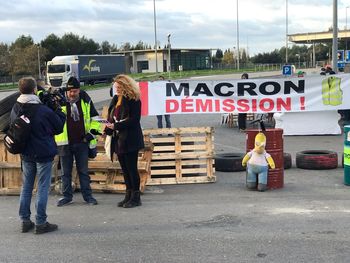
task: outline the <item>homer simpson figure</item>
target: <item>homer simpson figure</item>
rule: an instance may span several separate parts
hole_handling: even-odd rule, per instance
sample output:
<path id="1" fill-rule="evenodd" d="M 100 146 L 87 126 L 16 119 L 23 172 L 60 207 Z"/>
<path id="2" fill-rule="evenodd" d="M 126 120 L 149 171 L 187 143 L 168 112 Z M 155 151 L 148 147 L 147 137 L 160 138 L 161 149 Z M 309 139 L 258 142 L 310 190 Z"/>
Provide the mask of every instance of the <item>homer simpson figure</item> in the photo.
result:
<path id="1" fill-rule="evenodd" d="M 259 132 L 255 138 L 255 145 L 254 149 L 247 153 L 244 157 L 242 161 L 242 166 L 247 166 L 247 189 L 257 189 L 262 192 L 267 189 L 267 185 L 268 165 L 273 169 L 275 169 L 275 164 L 273 159 L 270 154 L 267 153 L 265 149 L 266 143 L 266 137 L 263 133 Z M 258 178 L 258 185 L 257 182 L 257 176 Z"/>

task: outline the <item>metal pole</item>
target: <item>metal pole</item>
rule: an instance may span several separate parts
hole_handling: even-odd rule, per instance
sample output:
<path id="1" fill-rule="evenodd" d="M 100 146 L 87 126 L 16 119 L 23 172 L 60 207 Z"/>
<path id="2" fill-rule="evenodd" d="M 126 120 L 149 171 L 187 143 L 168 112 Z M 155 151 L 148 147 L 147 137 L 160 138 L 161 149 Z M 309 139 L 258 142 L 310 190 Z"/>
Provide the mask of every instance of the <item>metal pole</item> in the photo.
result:
<path id="1" fill-rule="evenodd" d="M 41 79 L 41 75 L 40 64 L 40 45 L 39 44 L 37 45 L 38 51 L 37 53 L 38 57 L 38 78 Z"/>
<path id="2" fill-rule="evenodd" d="M 345 48 L 347 51 L 347 10 L 350 6 L 347 6 L 346 9 L 346 16 L 345 29 L 346 33 L 344 34 L 346 34 L 345 39 L 346 48 Z"/>
<path id="3" fill-rule="evenodd" d="M 237 1 L 237 69 L 239 72 L 240 68 L 240 58 L 239 43 L 239 21 L 238 12 L 239 14 L 238 7 L 238 0 Z"/>
<path id="4" fill-rule="evenodd" d="M 312 66 L 316 68 L 316 55 L 315 46 L 315 42 L 314 41 L 312 45 L 313 45 L 312 61 Z"/>
<path id="5" fill-rule="evenodd" d="M 334 72 L 338 73 L 337 60 L 338 41 L 338 36 L 337 13 L 337 0 L 333 0 L 333 38 L 332 45 L 332 67 Z"/>
<path id="6" fill-rule="evenodd" d="M 288 0 L 286 0 L 286 57 L 285 59 L 287 65 L 288 63 Z"/>
<path id="7" fill-rule="evenodd" d="M 171 35 L 169 32 L 168 37 L 168 67 L 169 81 L 171 78 L 171 46 L 170 39 Z"/>
<path id="8" fill-rule="evenodd" d="M 158 66 L 157 51 L 157 37 L 156 22 L 156 13 L 155 0 L 153 0 L 154 10 L 154 26 L 155 42 L 155 52 L 156 68 L 156 73 L 158 73 Z"/>

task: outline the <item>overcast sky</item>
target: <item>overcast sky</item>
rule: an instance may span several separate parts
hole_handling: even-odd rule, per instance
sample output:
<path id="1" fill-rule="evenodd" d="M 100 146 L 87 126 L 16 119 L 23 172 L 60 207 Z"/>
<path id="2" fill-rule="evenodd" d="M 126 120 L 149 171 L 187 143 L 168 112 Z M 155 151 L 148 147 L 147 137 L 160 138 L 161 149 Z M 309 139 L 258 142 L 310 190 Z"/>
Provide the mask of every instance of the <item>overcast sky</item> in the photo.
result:
<path id="1" fill-rule="evenodd" d="M 153 46 L 155 42 L 153 0 L 14 0 L 10 1 L 1 1 L 0 18 L 0 42 L 10 43 L 23 34 L 32 36 L 35 42 L 39 42 L 52 32 L 61 37 L 64 33 L 72 32 L 76 34 L 90 38 L 99 43 L 106 40 L 119 46 L 126 41 L 135 44 L 140 40 Z M 167 43 L 167 35 L 171 32 L 171 43 L 173 48 L 219 48 L 223 50 L 237 46 L 237 0 L 155 0 L 156 10 L 157 38 L 162 48 Z M 286 0 L 238 0 L 239 18 L 239 46 L 248 49 L 250 56 L 262 52 L 268 52 L 285 45 L 286 25 Z M 325 31 L 332 26 L 332 16 L 333 0 L 288 0 L 288 30 L 289 34 L 321 31 Z M 346 6 L 350 6 L 350 0 L 338 0 L 338 28 L 344 29 L 346 18 Z M 348 24 L 350 28 L 350 8 L 348 8 Z"/>

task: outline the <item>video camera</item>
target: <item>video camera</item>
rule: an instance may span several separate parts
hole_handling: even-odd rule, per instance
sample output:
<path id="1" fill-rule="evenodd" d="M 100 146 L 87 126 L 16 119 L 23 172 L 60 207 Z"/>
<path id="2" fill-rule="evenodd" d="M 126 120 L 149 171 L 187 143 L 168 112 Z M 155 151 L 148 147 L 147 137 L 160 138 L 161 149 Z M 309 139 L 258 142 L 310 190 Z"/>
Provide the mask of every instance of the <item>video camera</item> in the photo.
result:
<path id="1" fill-rule="evenodd" d="M 43 91 L 39 93 L 39 98 L 43 104 L 47 106 L 55 111 L 58 108 L 66 104 L 67 101 L 64 92 L 65 94 L 65 88 L 54 88 L 54 89 L 51 87 L 46 90 L 43 90 Z"/>

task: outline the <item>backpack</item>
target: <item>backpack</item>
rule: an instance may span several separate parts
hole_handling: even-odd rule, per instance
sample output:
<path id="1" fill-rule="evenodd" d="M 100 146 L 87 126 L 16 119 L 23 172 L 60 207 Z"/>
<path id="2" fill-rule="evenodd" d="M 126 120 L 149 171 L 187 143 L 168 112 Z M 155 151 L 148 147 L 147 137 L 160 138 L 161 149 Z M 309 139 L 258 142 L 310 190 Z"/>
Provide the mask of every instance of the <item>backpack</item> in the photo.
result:
<path id="1" fill-rule="evenodd" d="M 23 153 L 24 150 L 31 134 L 32 124 L 31 119 L 35 114 L 39 104 L 20 104 L 22 105 L 15 119 L 11 122 L 8 130 L 4 138 L 4 144 L 8 152 L 14 154 L 18 154 Z"/>

